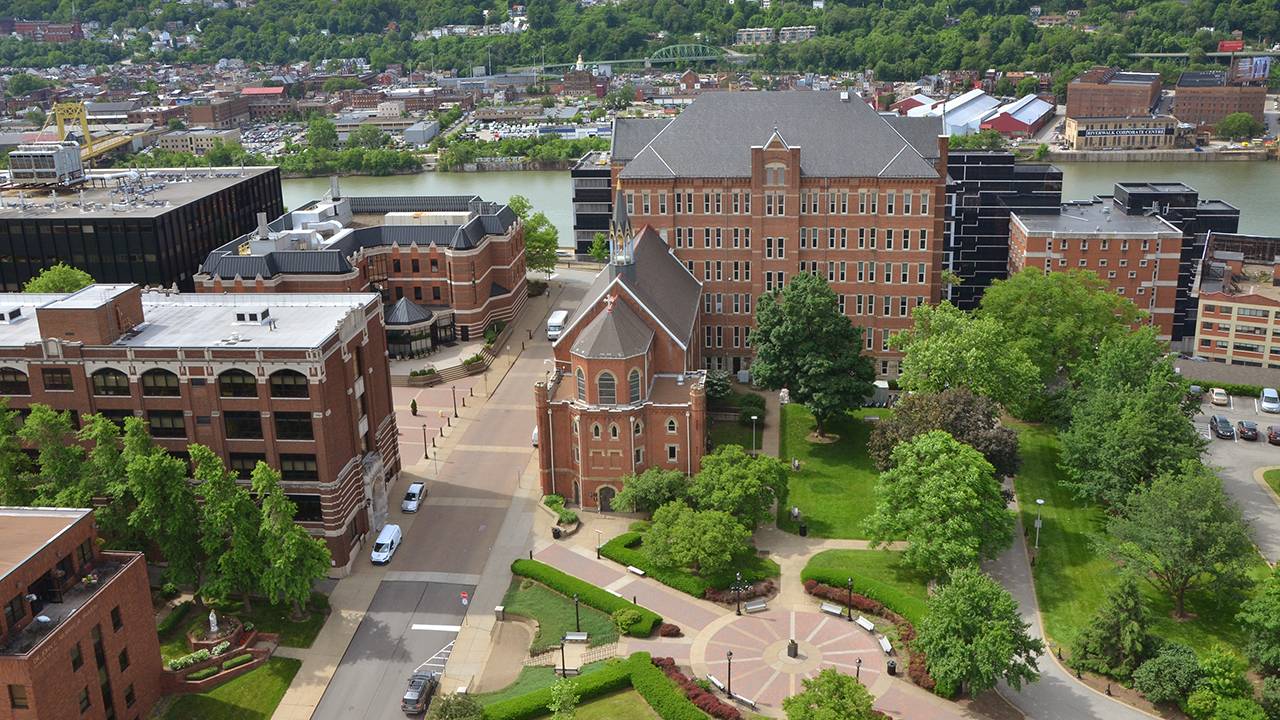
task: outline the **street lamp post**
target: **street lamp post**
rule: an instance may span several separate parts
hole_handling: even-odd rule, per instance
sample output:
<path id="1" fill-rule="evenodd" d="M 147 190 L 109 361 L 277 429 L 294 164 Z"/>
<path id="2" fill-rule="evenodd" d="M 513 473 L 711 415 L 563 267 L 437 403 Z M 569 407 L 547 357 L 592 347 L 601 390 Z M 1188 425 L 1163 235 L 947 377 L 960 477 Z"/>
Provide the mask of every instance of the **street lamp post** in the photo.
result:
<path id="1" fill-rule="evenodd" d="M 1037 498 L 1035 502 L 1037 506 L 1037 514 L 1034 525 L 1036 530 L 1035 543 L 1035 549 L 1038 551 L 1040 531 L 1042 525 L 1041 510 L 1045 502 L 1043 498 Z"/>
<path id="2" fill-rule="evenodd" d="M 857 657 L 856 661 L 855 674 L 855 679 L 860 679 L 860 667 L 862 663 L 862 659 Z"/>
<path id="3" fill-rule="evenodd" d="M 580 621 L 579 600 L 579 596 L 576 592 L 573 597 L 575 605 L 575 627 L 577 632 L 581 632 Z"/>
<path id="4" fill-rule="evenodd" d="M 427 424 L 422 424 L 422 428 L 424 449 L 424 460 L 429 457 L 428 449 L 427 436 Z"/>
<path id="5" fill-rule="evenodd" d="M 733 588 L 735 593 L 736 611 L 736 615 L 741 616 L 741 609 L 740 594 L 742 587 L 742 577 L 740 572 L 737 572 L 735 582 Z"/>
<path id="6" fill-rule="evenodd" d="M 853 622 L 852 611 L 852 598 L 853 580 L 851 576 L 847 580 L 847 589 L 848 593 L 847 597 L 848 603 L 848 621 Z"/>
<path id="7" fill-rule="evenodd" d="M 730 697 L 732 697 L 732 660 L 733 654 L 731 650 L 726 650 L 726 659 L 728 664 L 727 677 L 727 692 Z"/>
<path id="8" fill-rule="evenodd" d="M 602 531 L 597 529 L 595 532 L 597 536 L 596 553 L 597 560 L 601 559 L 602 532 Z"/>
<path id="9" fill-rule="evenodd" d="M 753 455 L 755 454 L 756 450 L 756 424 L 758 419 L 758 415 L 751 415 L 752 425 L 752 446 L 751 450 Z"/>
<path id="10" fill-rule="evenodd" d="M 457 418 L 458 416 L 456 386 L 451 386 L 453 405 L 453 417 Z"/>

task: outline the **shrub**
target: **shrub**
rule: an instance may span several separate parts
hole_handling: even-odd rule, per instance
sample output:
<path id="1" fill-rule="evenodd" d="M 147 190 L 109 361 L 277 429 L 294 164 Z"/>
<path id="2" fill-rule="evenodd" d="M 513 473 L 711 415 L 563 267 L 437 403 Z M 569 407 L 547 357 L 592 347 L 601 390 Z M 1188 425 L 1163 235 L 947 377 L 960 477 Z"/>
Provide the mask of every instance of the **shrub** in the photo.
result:
<path id="1" fill-rule="evenodd" d="M 225 653 L 230 647 L 230 642 L 224 640 L 214 645 L 211 649 L 211 655 L 216 657 Z"/>
<path id="2" fill-rule="evenodd" d="M 669 623 L 663 623 L 659 626 L 658 633 L 660 637 L 682 637 L 683 635 L 682 631 L 677 625 Z"/>
<path id="3" fill-rule="evenodd" d="M 188 674 L 185 679 L 189 681 L 198 681 L 203 680 L 218 674 L 222 670 L 217 666 L 210 667 L 201 669 Z"/>
<path id="4" fill-rule="evenodd" d="M 1205 389 L 1206 395 L 1211 388 L 1221 388 L 1231 395 L 1259 397 L 1262 391 L 1262 386 L 1245 384 L 1228 383 L 1206 380 L 1200 380 L 1188 378 L 1189 385 L 1197 385 Z"/>
<path id="5" fill-rule="evenodd" d="M 540 582 L 553 590 L 570 597 L 576 593 L 582 603 L 611 615 L 618 610 L 625 608 L 633 608 L 639 611 L 641 619 L 627 629 L 626 634 L 636 637 L 649 637 L 662 621 L 661 616 L 591 584 L 562 572 L 548 565 L 534 560 L 519 559 L 512 563 L 512 573 Z"/>
<path id="6" fill-rule="evenodd" d="M 1263 708 L 1251 698 L 1219 698 L 1214 711 L 1213 720 L 1267 720 L 1267 716 Z"/>
<path id="7" fill-rule="evenodd" d="M 625 688 L 630 684 L 633 670 L 637 663 L 637 656 L 643 656 L 644 663 L 648 663 L 648 653 L 638 653 L 627 660 L 609 661 L 602 669 L 571 679 L 582 702 Z M 513 698 L 492 704 L 485 709 L 486 720 L 532 720 L 546 715 L 552 689 L 548 686 Z"/>
<path id="8" fill-rule="evenodd" d="M 1137 668 L 1133 674 L 1134 687 L 1153 703 L 1182 702 L 1194 688 L 1200 676 L 1198 660 L 1194 651 L 1189 647 L 1175 643 L 1167 643 L 1160 650 L 1155 657 L 1145 662 Z"/>
<path id="9" fill-rule="evenodd" d="M 421 369 L 411 370 L 409 374 L 412 377 L 430 376 L 435 375 L 437 371 L 434 367 L 427 367 L 429 368 Z"/>
<path id="10" fill-rule="evenodd" d="M 447 694 L 439 697 L 431 704 L 431 710 L 427 717 L 431 720 L 484 720 L 484 708 L 476 698 L 470 695 L 458 694 Z"/>
<path id="11" fill-rule="evenodd" d="M 528 297 L 538 297 L 545 293 L 548 287 L 547 282 L 541 280 L 531 279 L 527 281 L 527 291 Z"/>
<path id="12" fill-rule="evenodd" d="M 708 685 L 691 679 L 680 672 L 671 658 L 654 658 L 653 667 L 658 670 L 672 683 L 683 692 L 685 700 L 709 716 L 723 720 L 742 720 L 742 716 L 737 708 L 722 701 L 711 692 Z M 659 711 L 664 718 L 668 716 Z"/>
<path id="13" fill-rule="evenodd" d="M 175 597 L 180 593 L 178 588 L 173 582 L 166 582 L 161 586 L 160 593 L 161 597 L 167 600 Z"/>
<path id="14" fill-rule="evenodd" d="M 1183 710 L 1194 720 L 1212 720 L 1217 705 L 1218 697 L 1211 691 L 1207 689 L 1197 689 L 1188 696 Z"/>
<path id="15" fill-rule="evenodd" d="M 563 509 L 558 512 L 558 523 L 562 525 L 573 525 L 579 522 L 579 517 L 576 511 Z"/>
<path id="16" fill-rule="evenodd" d="M 634 530 L 638 523 L 633 526 L 633 531 L 621 534 L 601 546 L 601 556 L 627 566 L 634 566 L 644 570 L 648 577 L 689 595 L 718 602 L 733 602 L 732 591 L 722 590 L 734 580 L 733 573 L 722 573 L 704 576 L 696 576 L 684 569 L 655 566 L 641 549 L 644 534 L 639 530 Z M 734 567 L 744 567 L 743 580 L 752 585 L 742 593 L 742 600 L 771 594 L 774 586 L 770 578 L 778 575 L 780 571 L 772 560 L 765 560 L 754 566 L 744 566 L 736 563 Z M 640 530 L 648 528 L 645 524 Z"/>
<path id="17" fill-rule="evenodd" d="M 1261 703 L 1268 720 L 1280 720 L 1280 678 L 1274 677 L 1267 677 L 1263 683 L 1261 693 Z"/>
<path id="18" fill-rule="evenodd" d="M 253 661 L 254 656 L 250 654 L 243 654 L 232 658 L 222 663 L 222 670 L 228 670 L 246 664 Z"/>
<path id="19" fill-rule="evenodd" d="M 543 504 L 550 508 L 555 509 L 563 508 L 566 500 L 561 496 L 557 494 L 550 494 L 543 497 Z"/>
<path id="20" fill-rule="evenodd" d="M 467 358 L 462 361 L 462 366 L 469 368 L 484 362 L 484 356 L 480 353 L 476 353 L 476 354 Z"/>
<path id="21" fill-rule="evenodd" d="M 157 628 L 158 634 L 163 635 L 170 633 L 184 621 L 192 606 L 192 601 L 184 601 L 178 605 L 162 620 L 158 623 Z"/>
<path id="22" fill-rule="evenodd" d="M 629 608 L 621 608 L 612 613 L 611 618 L 619 632 L 623 634 L 627 633 L 628 629 L 632 627 L 642 619 L 640 613 L 637 609 Z"/>
<path id="23" fill-rule="evenodd" d="M 212 656 L 209 650 L 205 649 L 201 649 L 180 657 L 172 659 L 167 663 L 168 669 L 175 671 L 184 669 L 191 666 L 210 659 Z"/>

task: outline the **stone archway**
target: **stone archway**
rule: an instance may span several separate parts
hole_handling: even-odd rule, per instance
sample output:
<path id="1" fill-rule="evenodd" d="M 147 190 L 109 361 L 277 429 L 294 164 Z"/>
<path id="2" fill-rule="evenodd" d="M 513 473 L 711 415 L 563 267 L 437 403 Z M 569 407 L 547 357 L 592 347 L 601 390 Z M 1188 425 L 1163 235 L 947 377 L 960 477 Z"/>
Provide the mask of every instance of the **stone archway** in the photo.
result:
<path id="1" fill-rule="evenodd" d="M 579 481 L 574 481 L 572 486 L 573 488 L 573 497 L 572 501 L 574 505 L 581 507 L 581 487 Z"/>
<path id="2" fill-rule="evenodd" d="M 612 501 L 616 495 L 616 491 L 613 487 L 607 486 L 602 486 L 598 492 L 599 502 L 599 508 L 601 512 L 612 512 Z"/>

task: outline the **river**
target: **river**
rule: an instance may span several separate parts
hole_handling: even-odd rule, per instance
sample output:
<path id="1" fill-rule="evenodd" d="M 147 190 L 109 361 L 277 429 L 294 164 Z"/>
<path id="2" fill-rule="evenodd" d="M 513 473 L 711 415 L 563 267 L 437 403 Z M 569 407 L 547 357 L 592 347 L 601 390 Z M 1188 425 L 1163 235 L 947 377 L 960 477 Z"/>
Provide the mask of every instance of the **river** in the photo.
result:
<path id="1" fill-rule="evenodd" d="M 1111 194 L 1115 181 L 1179 181 L 1199 190 L 1201 198 L 1224 200 L 1242 210 L 1240 232 L 1280 235 L 1280 162 L 1254 162 L 1058 163 L 1064 174 L 1063 199 L 1082 200 L 1097 194 Z M 572 246 L 572 210 L 570 181 L 568 171 L 518 171 L 465 173 L 426 172 L 414 175 L 386 177 L 346 177 L 341 179 L 343 192 L 350 194 L 437 195 L 474 194 L 491 201 L 504 201 L 514 194 L 526 195 L 535 209 L 544 211 L 559 231 L 560 245 Z M 284 203 L 287 208 L 296 208 L 324 193 L 328 188 L 327 177 L 283 180 Z"/>

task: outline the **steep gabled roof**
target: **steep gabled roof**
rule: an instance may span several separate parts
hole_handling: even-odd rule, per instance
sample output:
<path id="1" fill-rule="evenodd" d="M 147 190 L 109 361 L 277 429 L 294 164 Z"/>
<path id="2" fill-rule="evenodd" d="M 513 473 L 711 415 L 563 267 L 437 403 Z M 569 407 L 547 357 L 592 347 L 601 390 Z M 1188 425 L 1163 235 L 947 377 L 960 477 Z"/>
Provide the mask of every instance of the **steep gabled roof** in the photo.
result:
<path id="1" fill-rule="evenodd" d="M 629 162 L 664 128 L 672 121 L 668 118 L 619 118 L 614 120 L 611 148 L 611 159 L 615 162 Z"/>
<path id="2" fill-rule="evenodd" d="M 402 298 L 384 313 L 385 323 L 389 326 L 404 326 L 417 324 L 430 321 L 434 315 L 432 311 L 417 304 L 406 298 Z"/>
<path id="3" fill-rule="evenodd" d="M 571 350 L 573 354 L 585 358 L 608 359 L 618 359 L 634 357 L 646 353 L 652 343 L 655 334 L 652 328 L 625 302 L 613 302 L 611 308 L 602 309 L 577 336 Z"/>

